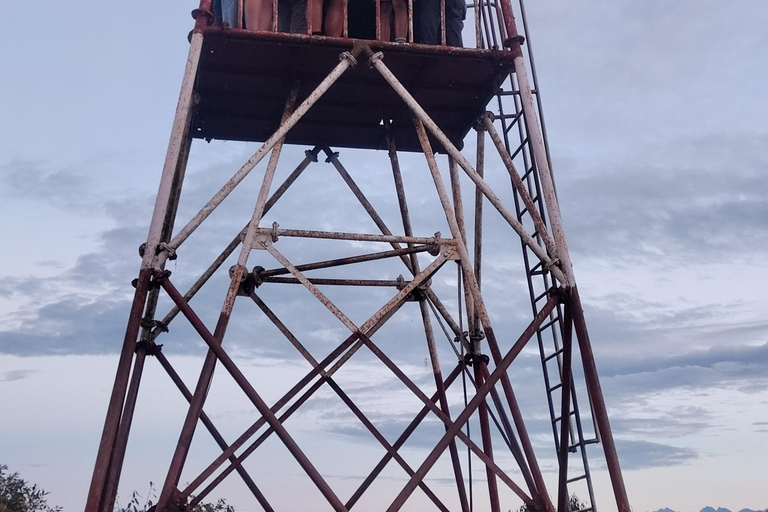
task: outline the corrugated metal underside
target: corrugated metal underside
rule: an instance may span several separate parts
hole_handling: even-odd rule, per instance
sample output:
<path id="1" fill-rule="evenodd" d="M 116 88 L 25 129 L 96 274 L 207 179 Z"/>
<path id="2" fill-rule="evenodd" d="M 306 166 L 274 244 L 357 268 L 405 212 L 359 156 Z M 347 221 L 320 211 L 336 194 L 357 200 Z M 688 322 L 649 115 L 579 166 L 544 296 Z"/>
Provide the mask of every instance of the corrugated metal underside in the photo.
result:
<path id="1" fill-rule="evenodd" d="M 355 40 L 348 40 L 275 33 L 260 33 L 212 28 L 206 30 L 196 90 L 199 95 L 192 122 L 192 134 L 197 138 L 264 142 L 277 128 L 292 84 L 300 83 L 298 102 L 303 101 L 339 62 L 339 54 L 352 49 Z M 372 50 L 384 52 L 384 62 L 449 138 L 460 148 L 463 139 L 513 66 L 510 54 L 494 51 L 413 45 L 371 44 Z M 357 66 L 347 71 L 322 97 L 286 136 L 286 143 L 374 149 L 386 149 L 383 119 L 392 119 L 391 131 L 399 151 L 421 151 L 408 108 L 384 79 L 361 58 Z M 441 147 L 433 140 L 435 150 Z"/>

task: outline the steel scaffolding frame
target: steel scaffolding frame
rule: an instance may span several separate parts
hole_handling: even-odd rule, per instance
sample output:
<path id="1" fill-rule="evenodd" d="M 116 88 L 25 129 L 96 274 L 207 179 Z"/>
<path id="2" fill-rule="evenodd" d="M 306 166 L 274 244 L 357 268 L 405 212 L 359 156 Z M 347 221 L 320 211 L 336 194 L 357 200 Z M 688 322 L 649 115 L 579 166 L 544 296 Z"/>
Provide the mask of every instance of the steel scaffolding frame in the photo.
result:
<path id="1" fill-rule="evenodd" d="M 513 58 L 514 71 L 497 95 L 498 113 L 480 113 L 476 123 L 476 162 L 473 166 L 384 61 L 385 51 L 376 51 L 365 41 L 351 41 L 337 64 L 308 96 L 299 101 L 298 86 L 289 93 L 278 128 L 185 226 L 173 235 L 193 134 L 191 128 L 196 99 L 195 88 L 206 29 L 211 18 L 211 0 L 200 1 L 169 145 L 140 269 L 85 512 L 111 512 L 117 492 L 146 357 L 155 356 L 190 405 L 157 504 L 158 512 L 194 508 L 231 473 L 236 471 L 264 511 L 276 509 L 242 463 L 274 434 L 283 444 L 334 511 L 350 510 L 392 460 L 408 477 L 396 497 L 384 507 L 389 512 L 399 511 L 419 488 L 438 510 L 502 510 L 499 481 L 530 510 L 568 512 L 569 482 L 587 480 L 591 510 L 596 510 L 585 447 L 601 441 L 619 512 L 630 510 L 563 230 L 540 114 L 541 104 L 526 69 L 533 65 L 531 53 L 524 56 L 509 0 L 478 2 L 475 7 L 477 53 L 505 51 Z M 414 129 L 451 235 L 414 235 L 394 136 L 386 138 L 403 232 L 399 235 L 390 229 L 331 148 L 324 144 L 314 147 L 281 185 L 271 192 L 286 135 L 343 75 L 363 61 L 392 89 L 411 112 Z M 350 497 L 343 501 L 283 424 L 314 395 L 327 385 L 386 452 Z M 376 234 L 260 226 L 263 218 L 322 151 L 380 231 Z M 222 346 L 237 297 L 248 298 L 311 366 L 311 370 L 270 406 Z M 534 318 L 513 344 L 503 344 L 497 338 L 481 287 L 483 222 L 484 209 L 495 211 L 521 240 Z M 269 153 L 269 158 L 250 219 L 184 295 L 177 289 L 165 264 L 215 210 Z M 392 444 L 333 377 L 363 347 L 420 401 L 422 409 Z M 538 339 L 560 472 L 555 504 L 551 500 L 507 369 L 534 336 Z M 266 283 L 301 285 L 351 333 L 319 361 L 256 292 Z M 374 335 L 408 302 L 418 302 L 435 388 L 419 386 L 374 341 Z M 203 409 L 216 366 L 223 366 L 261 416 L 235 440 L 228 443 Z M 208 348 L 195 388 L 187 387 L 156 342 L 181 312 Z M 386 244 L 385 250 L 295 265 L 278 248 L 281 237 Z M 396 293 L 360 326 L 318 288 L 323 286 L 389 287 Z M 237 263 L 229 269 L 229 284 L 214 330 L 209 329 L 189 302 L 239 247 Z M 308 278 L 309 271 L 400 259 L 411 278 L 361 279 L 351 269 L 345 278 Z M 222 452 L 185 486 L 179 484 L 198 422 L 208 430 Z M 399 450 L 428 416 L 444 423 L 444 432 L 418 467 L 411 466 Z M 515 207 L 509 208 L 485 178 L 485 142 L 489 138 L 511 182 Z M 572 370 L 575 334 L 596 433 L 595 439 L 585 439 Z M 431 278 L 451 260 L 458 265 L 458 320 L 431 286 Z M 447 450 L 456 486 L 455 504 L 449 505 L 424 479 Z M 458 344 L 456 364 L 445 378 L 438 353 L 433 320 Z M 487 503 L 474 503 L 471 461 L 479 462 L 486 472 Z M 519 483 L 497 462 L 499 445 L 508 450 L 524 483 Z M 461 171 L 475 188 L 475 208 L 465 214 L 461 188 Z M 460 376 L 469 382 L 464 404 L 451 403 L 448 392 Z M 246 269 L 253 251 L 271 255 L 278 267 Z M 174 306 L 160 321 L 155 318 L 162 291 Z M 575 476 L 569 473 L 569 454 L 576 451 L 584 470 Z M 447 185 L 435 155 L 436 149 L 449 156 Z M 472 420 L 480 426 L 479 444 L 464 429 Z M 473 222 L 473 250 L 470 254 L 467 224 Z M 465 463 L 460 459 L 459 443 L 472 454 Z M 546 363 L 552 359 L 558 363 L 554 375 Z M 510 141 L 516 129 L 520 144 Z M 514 162 L 523 162 L 522 175 Z M 390 120 L 381 121 L 388 132 Z"/>

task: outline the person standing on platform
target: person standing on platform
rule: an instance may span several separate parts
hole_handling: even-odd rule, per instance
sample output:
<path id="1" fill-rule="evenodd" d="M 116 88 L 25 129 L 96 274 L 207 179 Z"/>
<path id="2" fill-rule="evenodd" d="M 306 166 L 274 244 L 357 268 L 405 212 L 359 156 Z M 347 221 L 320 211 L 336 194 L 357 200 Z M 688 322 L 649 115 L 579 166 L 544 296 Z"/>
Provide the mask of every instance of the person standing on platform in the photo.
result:
<path id="1" fill-rule="evenodd" d="M 392 40 L 391 34 L 392 14 L 394 14 L 394 43 L 406 43 L 406 38 L 408 30 L 408 7 L 407 0 L 380 0 L 380 40 L 388 42 Z"/>
<path id="2" fill-rule="evenodd" d="M 214 18 L 214 23 L 219 26 L 225 24 L 231 28 L 238 28 L 238 0 L 214 0 L 213 4 Z"/>
<path id="3" fill-rule="evenodd" d="M 273 4 L 272 0 L 244 0 L 244 6 L 245 28 L 252 31 L 270 31 L 272 24 L 273 8 Z"/>
<path id="4" fill-rule="evenodd" d="M 307 0 L 278 0 L 278 31 L 298 34 L 307 34 L 308 32 L 306 13 L 307 9 Z M 312 0 L 311 29 L 313 35 L 322 35 L 322 20 L 323 0 Z"/>
<path id="5" fill-rule="evenodd" d="M 417 0 L 415 3 L 418 9 L 418 29 L 416 33 L 418 43 L 437 45 L 441 44 L 441 0 Z M 453 47 L 463 47 L 462 32 L 464 20 L 466 16 L 467 7 L 464 0 L 445 0 L 446 44 Z"/>
<path id="6" fill-rule="evenodd" d="M 329 0 L 327 9 L 325 15 L 324 27 L 326 36 L 333 37 L 342 37 L 343 33 L 344 15 L 343 0 Z"/>

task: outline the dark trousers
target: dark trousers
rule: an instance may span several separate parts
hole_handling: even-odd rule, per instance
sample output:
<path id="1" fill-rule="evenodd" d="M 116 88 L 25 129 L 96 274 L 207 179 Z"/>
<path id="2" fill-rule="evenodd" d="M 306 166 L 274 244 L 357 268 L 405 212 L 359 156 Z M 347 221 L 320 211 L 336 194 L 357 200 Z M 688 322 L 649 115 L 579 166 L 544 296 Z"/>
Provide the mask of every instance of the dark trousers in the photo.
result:
<path id="1" fill-rule="evenodd" d="M 431 44 L 436 45 L 441 44 L 441 29 L 440 25 L 441 17 L 441 0 L 415 0 L 417 19 L 416 42 L 424 44 Z M 447 46 L 463 47 L 462 34 L 463 24 L 466 14 L 466 3 L 462 0 L 445 0 L 446 41 Z"/>

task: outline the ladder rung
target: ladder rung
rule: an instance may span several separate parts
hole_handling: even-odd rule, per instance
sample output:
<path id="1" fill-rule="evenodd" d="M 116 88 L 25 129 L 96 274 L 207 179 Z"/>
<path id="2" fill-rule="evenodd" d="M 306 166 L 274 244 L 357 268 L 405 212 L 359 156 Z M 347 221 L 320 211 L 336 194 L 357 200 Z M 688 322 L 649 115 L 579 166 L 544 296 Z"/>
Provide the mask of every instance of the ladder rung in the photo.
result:
<path id="1" fill-rule="evenodd" d="M 584 439 L 581 441 L 573 444 L 569 446 L 569 451 L 572 452 L 576 452 L 579 447 L 588 445 L 593 444 L 597 444 L 598 440 L 595 438 L 591 438 L 593 439 Z"/>
<path id="2" fill-rule="evenodd" d="M 550 393 L 562 387 L 562 383 L 559 383 L 549 388 L 548 389 L 548 390 Z"/>
<path id="3" fill-rule="evenodd" d="M 567 483 L 570 483 L 585 479 L 587 478 L 587 475 L 585 474 L 578 476 L 567 480 Z"/>
<path id="4" fill-rule="evenodd" d="M 557 423 L 557 422 L 561 421 L 562 416 L 558 416 L 553 419 L 553 423 Z M 575 411 L 573 410 L 571 410 L 568 416 L 570 417 L 575 415 Z"/>
<path id="5" fill-rule="evenodd" d="M 563 351 L 563 349 L 561 348 L 549 355 L 544 358 L 544 362 L 547 362 L 552 359 L 556 357 L 562 353 Z"/>
<path id="6" fill-rule="evenodd" d="M 514 153 L 509 156 L 513 160 L 528 142 L 528 138 L 526 137 L 514 152 Z M 526 175 L 527 177 L 527 172 L 523 178 L 523 180 Z M 510 126 L 514 126 L 514 122 L 513 124 Z"/>
<path id="7" fill-rule="evenodd" d="M 526 170 L 526 171 L 521 177 L 522 180 L 526 179 L 529 174 L 535 170 L 535 167 L 533 166 Z M 526 140 L 527 142 L 527 139 Z"/>
<path id="8" fill-rule="evenodd" d="M 557 318 L 555 318 L 542 325 L 539 329 L 539 331 L 543 331 L 548 328 L 550 328 L 553 324 L 557 323 L 559 319 Z"/>

